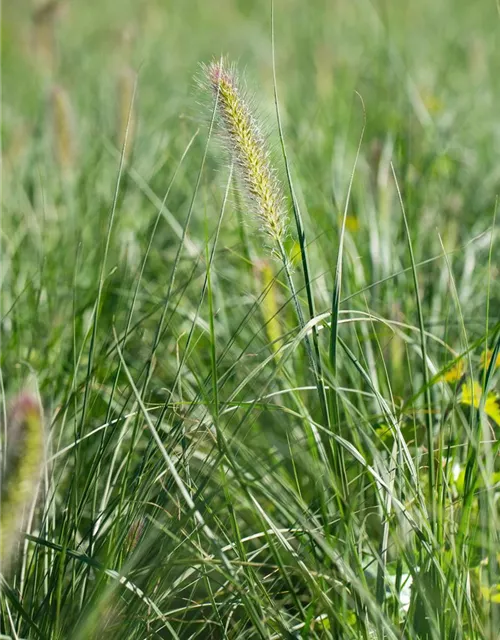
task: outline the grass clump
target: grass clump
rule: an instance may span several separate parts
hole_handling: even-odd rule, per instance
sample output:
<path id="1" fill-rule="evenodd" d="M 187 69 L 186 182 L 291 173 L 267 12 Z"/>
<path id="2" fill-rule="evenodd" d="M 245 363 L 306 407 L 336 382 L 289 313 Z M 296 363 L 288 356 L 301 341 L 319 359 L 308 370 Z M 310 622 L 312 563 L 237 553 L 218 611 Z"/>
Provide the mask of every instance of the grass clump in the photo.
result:
<path id="1" fill-rule="evenodd" d="M 500 93 L 494 12 L 479 11 L 464 0 L 382 4 L 276 2 L 270 30 L 268 0 L 175 3 L 166 13 L 164 3 L 90 3 L 60 3 L 40 37 L 49 55 L 37 57 L 23 44 L 36 26 L 21 2 L 4 7 L 2 43 L 2 144 L 9 161 L 2 164 L 0 354 L 2 406 L 33 378 L 41 400 L 13 403 L 29 410 L 25 416 L 3 409 L 2 538 L 10 542 L 2 557 L 0 635 L 14 639 L 150 638 L 496 640 L 499 626 L 499 414 L 500 292 L 497 275 L 497 109 Z M 29 485 L 10 481 L 23 465 L 6 466 L 14 425 L 21 425 L 19 453 L 34 442 Z M 204 103 L 213 106 L 209 127 L 194 113 L 191 81 L 201 60 L 212 60 L 204 70 Z M 245 87 L 244 76 L 277 130 L 280 153 L 272 153 Z M 22 488 L 22 507 L 6 511 L 3 503 Z M 237 68 L 219 56 L 222 49 L 241 62 Z M 52 100 L 52 86 L 63 88 L 59 108 Z M 216 132 L 224 141 L 224 156 L 213 142 Z M 123 33 L 134 35 L 123 47 Z"/>

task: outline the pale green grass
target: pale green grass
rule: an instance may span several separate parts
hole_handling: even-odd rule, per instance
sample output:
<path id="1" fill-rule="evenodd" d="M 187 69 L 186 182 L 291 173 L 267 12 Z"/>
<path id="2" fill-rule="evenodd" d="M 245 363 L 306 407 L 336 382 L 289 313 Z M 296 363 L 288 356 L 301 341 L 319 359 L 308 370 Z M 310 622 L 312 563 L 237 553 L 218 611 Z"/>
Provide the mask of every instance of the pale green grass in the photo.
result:
<path id="1" fill-rule="evenodd" d="M 91 638 L 327 638 L 496 639 L 500 623 L 498 405 L 493 395 L 499 391 L 500 309 L 497 213 L 500 78 L 497 51 L 499 20 L 495 2 L 374 2 L 275 2 L 273 51 L 270 3 L 263 1 L 111 2 L 66 4 L 55 19 L 56 63 L 31 53 L 37 28 L 28 1 L 3 7 L 2 77 L 1 353 L 2 408 L 23 387 L 38 389 L 47 421 L 46 469 L 13 566 L 3 577 L 0 598 L 0 638 L 86 639 Z M 284 244 L 294 272 L 275 259 L 238 189 L 212 122 L 212 97 L 195 86 L 200 65 L 223 53 L 235 60 L 269 133 L 290 216 L 290 233 Z M 73 128 L 72 160 L 64 167 L 54 150 L 53 84 L 67 92 Z M 120 78 L 130 67 L 138 72 L 126 155 L 118 145 Z M 480 364 L 485 348 L 494 351 L 490 367 Z M 476 408 L 466 403 L 468 389 L 474 390 Z M 442 377 L 461 366 L 456 380 Z M 272 284 L 261 274 L 271 265 Z"/>

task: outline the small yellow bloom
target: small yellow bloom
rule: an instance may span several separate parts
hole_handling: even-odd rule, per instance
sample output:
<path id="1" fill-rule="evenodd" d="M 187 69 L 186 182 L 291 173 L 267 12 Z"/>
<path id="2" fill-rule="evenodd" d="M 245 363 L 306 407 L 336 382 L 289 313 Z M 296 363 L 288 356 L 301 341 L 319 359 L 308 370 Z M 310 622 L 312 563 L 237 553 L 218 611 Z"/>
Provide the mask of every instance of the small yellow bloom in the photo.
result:
<path id="1" fill-rule="evenodd" d="M 423 102 L 429 113 L 432 115 L 442 112 L 444 106 L 442 101 L 434 94 L 429 93 L 423 96 Z"/>
<path id="2" fill-rule="evenodd" d="M 460 402 L 463 404 L 471 406 L 472 405 L 476 408 L 478 408 L 482 397 L 482 389 L 480 385 L 477 381 L 474 381 L 472 391 L 469 381 L 462 386 L 462 390 Z M 500 406 L 499 399 L 496 393 L 492 392 L 489 392 L 484 405 L 484 410 L 487 415 L 500 425 Z"/>
<path id="3" fill-rule="evenodd" d="M 440 380 L 444 380 L 446 382 L 452 383 L 456 382 L 461 379 L 465 371 L 464 359 L 460 359 L 449 369 L 440 377 Z"/>
<path id="4" fill-rule="evenodd" d="M 482 369 L 486 369 L 489 367 L 493 354 L 492 350 L 489 349 L 482 352 L 480 359 L 480 364 Z M 495 362 L 494 369 L 500 368 L 500 352 L 497 357 Z"/>
<path id="5" fill-rule="evenodd" d="M 500 584 L 497 584 L 490 587 L 482 586 L 481 591 L 483 598 L 487 601 L 496 604 L 500 604 Z"/>
<path id="6" fill-rule="evenodd" d="M 346 217 L 345 224 L 345 229 L 351 233 L 355 233 L 360 230 L 360 225 L 358 217 L 355 215 L 347 215 Z M 342 215 L 340 218 L 340 224 L 342 223 L 343 217 Z"/>

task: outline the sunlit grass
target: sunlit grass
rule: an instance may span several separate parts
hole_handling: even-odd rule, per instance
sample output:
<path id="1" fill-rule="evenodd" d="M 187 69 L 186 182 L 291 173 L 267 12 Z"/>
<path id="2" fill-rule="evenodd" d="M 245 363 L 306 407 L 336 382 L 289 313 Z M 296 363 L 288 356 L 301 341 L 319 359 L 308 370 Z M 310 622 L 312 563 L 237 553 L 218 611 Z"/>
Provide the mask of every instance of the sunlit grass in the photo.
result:
<path id="1" fill-rule="evenodd" d="M 2 528 L 8 517 L 24 523 L 22 536 L 14 536 L 0 587 L 0 634 L 7 638 L 330 638 L 495 639 L 500 621 L 499 564 L 500 292 L 498 281 L 498 61 L 495 56 L 497 14 L 473 10 L 469 3 L 372 4 L 275 2 L 272 33 L 270 3 L 221 0 L 220 6 L 189 0 L 166 9 L 161 3 L 103 3 L 98 6 L 61 2 L 43 10 L 20 3 L 5 8 L 3 31 L 1 283 Z M 40 483 L 18 509 L 9 509 L 9 405 L 21 389 L 37 388 L 45 418 L 44 466 Z M 221 88 L 214 81 L 213 94 L 197 86 L 201 63 L 220 60 L 221 52 L 237 62 L 232 71 L 259 126 L 259 138 L 242 141 L 251 152 L 242 160 L 238 140 L 219 145 Z M 265 202 L 282 218 L 264 234 Z M 249 197 L 242 186 L 254 166 Z"/>

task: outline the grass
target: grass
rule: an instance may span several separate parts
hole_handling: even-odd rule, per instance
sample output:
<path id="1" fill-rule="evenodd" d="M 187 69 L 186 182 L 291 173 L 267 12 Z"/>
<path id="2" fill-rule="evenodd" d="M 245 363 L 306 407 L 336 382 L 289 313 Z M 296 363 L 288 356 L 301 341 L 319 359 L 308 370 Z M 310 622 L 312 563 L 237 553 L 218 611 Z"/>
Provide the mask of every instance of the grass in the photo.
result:
<path id="1" fill-rule="evenodd" d="M 23 519 L 22 536 L 1 575 L 0 637 L 16 639 L 167 638 L 496 639 L 500 622 L 498 437 L 499 431 L 500 299 L 498 253 L 498 10 L 494 2 L 379 2 L 275 1 L 273 17 L 268 0 L 171 3 L 63 3 L 41 11 L 25 0 L 5 6 L 2 24 L 2 120 L 1 315 L 2 469 L 9 471 L 9 403 L 21 392 L 38 396 L 45 412 L 45 463 L 37 491 L 23 514 L 11 510 L 7 492 L 2 490 L 1 523 Z M 233 60 L 263 125 L 290 224 L 276 257 L 241 189 L 241 177 L 218 142 L 220 128 L 213 95 L 197 86 L 201 67 L 223 54 Z"/>

